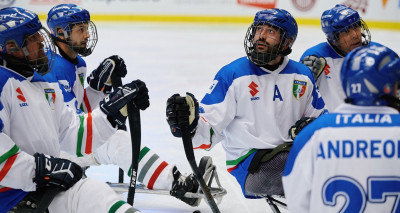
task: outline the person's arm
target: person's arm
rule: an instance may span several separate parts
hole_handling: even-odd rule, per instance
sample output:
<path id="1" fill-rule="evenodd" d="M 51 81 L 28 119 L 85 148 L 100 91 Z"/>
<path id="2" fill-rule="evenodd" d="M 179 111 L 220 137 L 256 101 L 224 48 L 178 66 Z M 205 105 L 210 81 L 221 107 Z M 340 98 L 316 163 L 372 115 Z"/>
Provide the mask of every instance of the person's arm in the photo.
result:
<path id="1" fill-rule="evenodd" d="M 135 104 L 138 108 L 143 110 L 149 106 L 149 102 L 148 91 L 145 85 L 142 81 L 138 80 L 125 85 L 112 93 L 103 100 L 98 108 L 87 114 L 83 113 L 78 114 L 72 109 L 63 104 L 61 99 L 56 105 L 57 107 L 56 111 L 60 125 L 60 140 L 63 150 L 71 154 L 75 154 L 79 157 L 83 155 L 83 153 L 90 154 L 93 146 L 98 147 L 103 144 L 115 133 L 117 129 L 116 127 L 125 125 L 126 115 L 120 111 L 125 106 L 128 104 Z"/>

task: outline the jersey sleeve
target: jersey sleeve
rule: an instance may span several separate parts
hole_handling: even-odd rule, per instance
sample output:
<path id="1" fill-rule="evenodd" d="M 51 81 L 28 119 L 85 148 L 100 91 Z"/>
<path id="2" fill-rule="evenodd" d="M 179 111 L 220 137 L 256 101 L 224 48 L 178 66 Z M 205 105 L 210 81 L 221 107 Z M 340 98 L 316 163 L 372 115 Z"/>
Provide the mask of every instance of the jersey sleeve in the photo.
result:
<path id="1" fill-rule="evenodd" d="M 58 118 L 60 125 L 60 139 L 61 149 L 66 152 L 80 157 L 84 154 L 90 154 L 94 148 L 98 147 L 105 143 L 116 131 L 116 128 L 112 127 L 112 126 L 107 119 L 106 115 L 98 108 L 88 113 L 80 113 L 63 103 L 63 100 L 56 99 L 57 101 L 56 105 Z M 58 96 L 61 92 L 58 89 Z"/>
<path id="2" fill-rule="evenodd" d="M 223 132 L 235 116 L 236 112 L 236 107 L 235 100 L 234 89 L 224 76 L 221 71 L 216 75 L 216 76 L 209 90 L 202 100 L 200 106 L 200 117 L 195 136 L 194 135 L 193 142 L 194 148 L 210 149 L 218 143 L 224 139 Z"/>
<path id="3" fill-rule="evenodd" d="M 33 180 L 35 168 L 35 164 L 33 156 L 30 155 L 20 150 L 20 149 L 9 136 L 10 131 L 10 114 L 6 106 L 3 105 L 1 99 L 0 106 L 1 110 L 0 111 L 0 192 L 3 187 L 7 187 L 17 189 L 21 189 L 25 191 L 34 191 L 36 188 L 36 184 L 33 183 Z M 0 98 L 3 99 L 4 95 Z"/>
<path id="4" fill-rule="evenodd" d="M 83 99 L 82 106 L 85 112 L 91 112 L 94 108 L 98 107 L 100 101 L 104 99 L 107 96 L 101 91 L 97 91 L 89 86 L 87 87 L 86 87 L 84 91 L 84 95 Z"/>
<path id="5" fill-rule="evenodd" d="M 319 117 L 320 115 L 328 113 L 325 103 L 312 77 L 312 84 L 313 86 L 311 95 L 308 98 L 308 104 L 306 105 L 306 109 L 303 117 Z"/>
<path id="6" fill-rule="evenodd" d="M 306 56 L 310 56 L 313 55 L 319 57 L 323 55 L 324 54 L 320 51 L 324 48 L 321 48 L 325 45 L 325 41 L 324 43 L 321 43 L 315 46 L 308 49 L 304 52 L 300 58 L 299 62 L 301 62 Z"/>

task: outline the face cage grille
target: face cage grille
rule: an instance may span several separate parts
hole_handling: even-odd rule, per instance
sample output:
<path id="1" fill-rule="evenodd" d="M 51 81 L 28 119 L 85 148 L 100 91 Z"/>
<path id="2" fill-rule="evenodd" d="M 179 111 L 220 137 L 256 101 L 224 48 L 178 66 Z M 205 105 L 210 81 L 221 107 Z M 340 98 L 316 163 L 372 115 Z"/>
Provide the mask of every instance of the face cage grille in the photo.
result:
<path id="1" fill-rule="evenodd" d="M 258 66 L 262 66 L 267 65 L 270 61 L 275 60 L 277 56 L 281 55 L 284 43 L 286 42 L 286 34 L 281 28 L 274 25 L 273 24 L 262 21 L 262 22 L 253 23 L 248 29 L 246 33 L 246 36 L 244 40 L 244 46 L 247 57 L 248 56 L 249 60 L 253 62 L 254 64 Z M 262 25 L 267 25 L 272 27 L 280 31 L 281 34 L 280 38 L 280 42 L 277 44 L 279 45 L 271 46 L 268 45 L 268 49 L 267 52 L 257 52 L 255 48 L 256 44 L 255 43 L 254 38 L 256 34 L 256 28 L 259 26 L 264 26 Z"/>
<path id="2" fill-rule="evenodd" d="M 339 42 L 339 34 L 353 28 L 361 27 L 361 29 L 362 45 L 364 45 L 365 46 L 370 44 L 371 38 L 370 32 L 365 22 L 360 18 L 360 21 L 355 22 L 349 25 L 334 33 L 334 38 L 331 40 L 336 44 L 340 43 Z"/>
<path id="3" fill-rule="evenodd" d="M 55 46 L 48 30 L 42 27 L 37 33 L 43 38 L 43 41 L 41 42 L 42 48 L 39 48 L 36 53 L 29 52 L 29 51 L 26 46 L 27 42 L 28 42 L 27 39 L 31 36 L 35 35 L 36 33 L 32 35 L 26 37 L 23 42 L 22 46 L 23 53 L 24 51 L 25 58 L 31 68 L 35 70 L 40 74 L 43 75 L 51 71 L 52 68 L 54 64 L 55 56 Z M 30 60 L 29 57 L 32 53 L 36 59 Z"/>
<path id="4" fill-rule="evenodd" d="M 72 31 L 72 27 L 77 24 L 83 24 L 87 23 L 88 24 L 88 28 L 87 33 L 88 31 L 89 36 L 87 40 L 86 47 L 76 46 L 75 46 L 74 42 L 69 39 L 71 38 L 67 38 L 67 40 L 69 47 L 82 56 L 86 56 L 90 55 L 93 51 L 97 43 L 98 39 L 97 29 L 95 24 L 91 21 L 87 22 L 80 22 L 72 24 L 70 24 L 66 27 L 65 31 L 68 32 L 68 37 L 70 37 Z M 79 43 L 81 42 L 80 40 Z"/>

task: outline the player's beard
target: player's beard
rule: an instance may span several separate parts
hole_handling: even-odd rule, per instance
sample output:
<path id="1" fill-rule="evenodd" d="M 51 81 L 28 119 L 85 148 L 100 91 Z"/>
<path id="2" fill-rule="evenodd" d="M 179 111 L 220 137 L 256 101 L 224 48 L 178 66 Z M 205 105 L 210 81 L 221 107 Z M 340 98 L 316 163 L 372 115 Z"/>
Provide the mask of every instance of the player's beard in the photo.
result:
<path id="1" fill-rule="evenodd" d="M 267 42 L 262 40 L 259 40 L 254 43 L 254 49 L 251 55 L 254 62 L 259 65 L 265 65 L 271 61 L 275 59 L 276 59 L 279 54 L 280 51 L 279 50 L 280 45 L 279 44 L 275 45 L 272 45 Z"/>
<path id="2" fill-rule="evenodd" d="M 73 42 L 71 41 L 69 42 L 72 49 L 77 53 L 82 56 L 87 56 L 91 54 L 92 53 L 92 49 L 88 48 L 87 47 L 88 40 L 84 40 L 86 41 L 80 41 L 78 45 L 78 42 Z"/>
<path id="3" fill-rule="evenodd" d="M 37 53 L 37 59 L 29 61 L 30 65 L 36 69 L 39 74 L 44 75 L 50 71 L 49 68 L 49 64 L 48 66 L 49 60 L 47 56 L 44 51 L 44 47 L 42 43 L 40 46 L 40 48 Z"/>

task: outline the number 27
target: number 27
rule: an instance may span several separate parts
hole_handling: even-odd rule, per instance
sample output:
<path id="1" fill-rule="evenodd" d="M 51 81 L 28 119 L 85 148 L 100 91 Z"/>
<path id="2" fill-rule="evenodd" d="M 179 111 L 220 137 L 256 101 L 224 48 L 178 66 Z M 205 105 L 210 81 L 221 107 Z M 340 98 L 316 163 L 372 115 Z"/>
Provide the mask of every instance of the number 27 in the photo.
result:
<path id="1" fill-rule="evenodd" d="M 337 206 L 336 199 L 339 195 L 345 197 L 345 203 L 338 213 L 359 213 L 363 212 L 366 206 L 367 202 L 376 203 L 385 203 L 387 196 L 395 196 L 396 200 L 391 211 L 393 213 L 400 213 L 400 207 L 399 203 L 400 197 L 400 177 L 388 176 L 375 176 L 367 178 L 367 194 L 361 184 L 356 180 L 347 176 L 335 176 L 326 181 L 322 189 L 322 197 L 324 205 L 333 206 Z"/>

